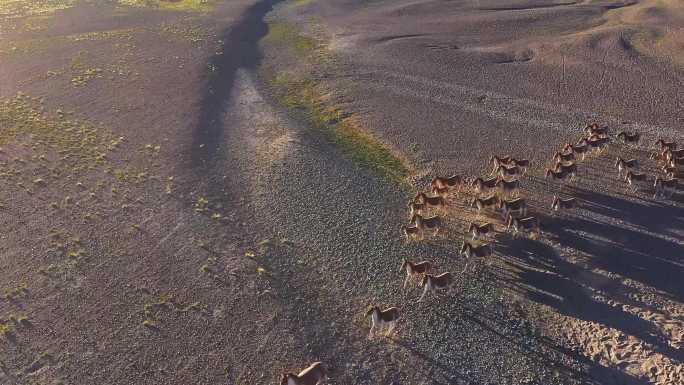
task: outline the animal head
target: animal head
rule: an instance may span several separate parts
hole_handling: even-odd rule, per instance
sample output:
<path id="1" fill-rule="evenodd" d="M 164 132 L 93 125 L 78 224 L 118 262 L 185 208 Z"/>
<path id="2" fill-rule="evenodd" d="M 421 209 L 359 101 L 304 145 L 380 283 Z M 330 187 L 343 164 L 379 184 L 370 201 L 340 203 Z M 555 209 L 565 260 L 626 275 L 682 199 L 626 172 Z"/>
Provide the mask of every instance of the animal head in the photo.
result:
<path id="1" fill-rule="evenodd" d="M 280 385 L 288 385 L 288 381 L 290 377 L 297 377 L 292 373 L 283 373 L 281 378 Z"/>
<path id="2" fill-rule="evenodd" d="M 365 314 L 365 317 L 367 317 L 373 313 L 373 312 L 378 311 L 379 311 L 379 307 L 377 306 L 370 305 L 368 309 Z"/>

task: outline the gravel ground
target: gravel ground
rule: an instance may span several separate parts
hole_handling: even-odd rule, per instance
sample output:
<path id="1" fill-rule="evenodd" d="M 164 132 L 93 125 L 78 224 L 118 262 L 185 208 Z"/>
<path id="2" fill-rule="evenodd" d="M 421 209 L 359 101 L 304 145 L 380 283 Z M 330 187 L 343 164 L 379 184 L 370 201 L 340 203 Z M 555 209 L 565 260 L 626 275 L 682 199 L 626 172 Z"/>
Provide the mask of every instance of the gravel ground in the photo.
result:
<path id="1" fill-rule="evenodd" d="M 403 258 L 433 260 L 441 271 L 462 271 L 464 261 L 457 255 L 455 242 L 445 238 L 425 244 L 404 245 L 396 229 L 406 213 L 397 209 L 405 199 L 405 193 L 385 185 L 353 164 L 320 136 L 272 109 L 257 91 L 252 73 L 242 72 L 238 78 L 226 120 L 227 127 L 231 127 L 228 151 L 240 166 L 255 199 L 247 208 L 251 218 L 273 234 L 270 239 L 283 244 L 264 256 L 264 263 L 273 275 L 273 295 L 282 305 L 290 324 L 302 327 L 292 332 L 296 337 L 281 347 L 286 353 L 278 360 L 287 367 L 296 367 L 305 361 L 322 360 L 331 364 L 333 383 L 377 384 L 404 383 L 456 383 L 470 384 L 567 383 L 591 381 L 578 363 L 548 342 L 533 334 L 531 326 L 504 306 L 501 290 L 490 281 L 477 276 L 459 275 L 453 295 L 417 304 L 418 290 L 403 292 L 398 268 Z M 367 342 L 368 321 L 361 316 L 369 304 L 401 307 L 404 318 L 395 339 Z"/>
<path id="2" fill-rule="evenodd" d="M 584 208 L 572 217 L 549 220 L 541 242 L 500 236 L 495 263 L 480 274 L 457 274 L 453 293 L 417 304 L 418 289 L 402 291 L 401 259 L 431 259 L 440 271 L 461 272 L 464 261 L 456 252 L 462 234 L 456 230 L 474 216 L 455 197 L 446 234 L 422 243 L 403 244 L 398 228 L 405 220 L 406 192 L 359 167 L 296 113 L 278 107 L 259 68 L 280 69 L 299 65 L 273 46 L 257 44 L 268 31 L 264 19 L 275 2 L 222 2 L 211 14 L 82 4 L 43 18 L 13 18 L 11 34 L 0 37 L 0 119 L 19 136 L 2 133 L 0 222 L 6 230 L 0 239 L 0 269 L 4 296 L 0 301 L 0 383 L 15 384 L 188 384 L 272 384 L 283 370 L 297 370 L 317 359 L 331 366 L 331 384 L 625 384 L 676 381 L 681 359 L 681 202 L 654 202 L 646 193 L 628 194 L 608 176 L 607 160 L 625 150 L 621 146 L 585 162 L 588 172 L 577 185 L 559 188 L 538 178 L 542 162 L 558 144 L 576 136 L 588 116 L 642 130 L 650 143 L 659 135 L 677 136 L 680 76 L 659 62 L 651 69 L 642 58 L 628 71 L 623 56 L 608 55 L 603 67 L 572 67 L 554 46 L 494 48 L 508 35 L 533 39 L 536 33 L 518 28 L 521 21 L 558 34 L 598 25 L 605 6 L 593 1 L 572 6 L 543 2 L 515 2 L 499 11 L 492 2 L 413 3 L 285 2 L 269 18 L 309 23 L 316 15 L 341 72 L 325 74 L 324 81 L 349 111 L 358 114 L 369 130 L 415 161 L 421 175 L 454 168 L 475 175 L 491 153 L 514 152 L 537 162 L 524 181 L 533 210 L 546 219 L 549 193 L 579 196 Z M 362 315 L 369 304 L 400 307 L 403 316 L 395 337 L 367 340 L 368 322 Z M 617 42 L 611 34 L 587 42 L 593 53 Z M 598 94 L 589 92 L 595 80 L 610 87 Z M 621 355 L 625 345 L 640 355 L 638 361 Z M 567 85 L 562 93 L 549 92 L 560 77 Z M 490 36 L 476 31 L 494 25 L 504 26 Z M 648 97 L 635 96 L 645 83 L 653 86 Z M 463 26 L 458 42 L 451 41 L 454 25 Z M 653 173 L 645 151 L 633 151 Z M 615 102 L 603 108 L 603 94 Z M 471 47 L 463 55 L 453 45 Z M 652 375 L 641 378 L 636 366 Z"/>

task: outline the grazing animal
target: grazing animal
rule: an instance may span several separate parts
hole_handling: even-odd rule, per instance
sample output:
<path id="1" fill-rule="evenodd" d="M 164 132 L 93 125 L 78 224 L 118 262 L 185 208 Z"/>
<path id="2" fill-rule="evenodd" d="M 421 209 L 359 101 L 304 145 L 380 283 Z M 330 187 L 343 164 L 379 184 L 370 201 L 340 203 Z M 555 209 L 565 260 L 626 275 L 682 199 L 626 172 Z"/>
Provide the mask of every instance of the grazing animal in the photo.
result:
<path id="1" fill-rule="evenodd" d="M 421 302 L 427 293 L 429 291 L 437 296 L 437 291 L 440 290 L 448 289 L 452 282 L 452 274 L 449 272 L 445 272 L 438 275 L 425 274 L 421 282 L 420 286 L 424 287 L 423 293 L 417 302 Z"/>
<path id="2" fill-rule="evenodd" d="M 534 217 L 520 218 L 516 218 L 512 216 L 508 216 L 508 229 L 513 228 L 514 236 L 518 234 L 527 232 L 532 233 L 539 235 L 541 234 L 538 218 Z"/>
<path id="3" fill-rule="evenodd" d="M 416 202 L 412 200 L 413 201 L 409 201 L 408 205 L 409 211 L 409 218 L 413 218 L 416 214 L 423 214 L 424 210 L 426 210 L 427 207 L 425 203 L 416 203 Z"/>
<path id="4" fill-rule="evenodd" d="M 493 168 L 490 175 L 496 173 L 502 165 L 511 167 L 512 166 L 519 167 L 523 175 L 526 171 L 527 167 L 529 167 L 529 163 L 530 163 L 528 159 L 518 159 L 514 158 L 509 155 L 503 157 L 493 156 L 489 158 L 493 165 Z"/>
<path id="5" fill-rule="evenodd" d="M 617 138 L 623 141 L 623 143 L 630 144 L 638 144 L 638 143 L 640 139 L 640 135 L 638 132 L 630 133 L 623 131 L 621 131 L 621 132 L 617 134 Z"/>
<path id="6" fill-rule="evenodd" d="M 449 189 L 448 187 L 438 188 L 440 187 L 432 187 L 432 191 L 431 189 L 433 195 L 439 196 L 445 199 L 448 197 Z"/>
<path id="7" fill-rule="evenodd" d="M 647 175 L 644 173 L 639 173 L 628 170 L 626 175 L 625 177 L 625 181 L 629 184 L 627 185 L 631 186 L 636 192 L 637 186 L 635 182 L 647 182 Z"/>
<path id="8" fill-rule="evenodd" d="M 608 131 L 608 126 L 605 126 L 601 127 L 596 123 L 591 123 L 593 124 L 588 124 L 585 128 L 585 132 L 592 136 L 595 135 L 606 135 Z"/>
<path id="9" fill-rule="evenodd" d="M 678 181 L 676 178 L 671 177 L 666 179 L 656 176 L 654 183 L 655 192 L 654 195 L 654 199 L 660 196 L 664 197 L 671 198 L 677 189 Z"/>
<path id="10" fill-rule="evenodd" d="M 578 206 L 577 200 L 575 198 L 571 198 L 563 199 L 558 197 L 554 195 L 551 207 L 552 210 L 555 211 L 567 210 L 572 209 Z"/>
<path id="11" fill-rule="evenodd" d="M 573 153 L 578 154 L 582 156 L 581 160 L 585 160 L 585 156 L 589 149 L 588 150 L 588 145 L 586 144 L 586 140 L 582 139 L 578 144 L 574 145 L 570 143 L 566 144 L 565 148 L 564 146 L 564 151 L 566 151 L 571 150 Z"/>
<path id="12" fill-rule="evenodd" d="M 590 138 L 586 140 L 587 145 L 593 150 L 597 150 L 600 151 L 604 149 L 610 141 L 610 138 L 606 137 L 602 137 L 592 136 Z"/>
<path id="13" fill-rule="evenodd" d="M 575 160 L 575 157 L 572 151 L 567 153 L 557 152 L 556 152 L 553 157 L 553 161 L 558 163 L 559 162 L 570 162 Z"/>
<path id="14" fill-rule="evenodd" d="M 511 164 L 516 166 L 522 169 L 523 173 L 525 172 L 527 167 L 529 167 L 530 161 L 527 159 L 521 159 L 511 158 L 510 163 Z"/>
<path id="15" fill-rule="evenodd" d="M 573 162 L 567 163 L 560 162 L 556 164 L 555 169 L 557 171 L 561 171 L 569 174 L 573 174 L 577 173 L 577 164 Z"/>
<path id="16" fill-rule="evenodd" d="M 684 165 L 684 157 L 673 157 L 668 161 L 669 166 L 674 167 L 682 165 Z"/>
<path id="17" fill-rule="evenodd" d="M 426 229 L 433 230 L 433 235 L 437 234 L 441 226 L 441 220 L 439 216 L 434 216 L 426 218 L 420 215 L 415 215 L 411 221 L 416 224 L 414 225 L 423 231 Z"/>
<path id="18" fill-rule="evenodd" d="M 479 257 L 486 257 L 492 255 L 492 250 L 491 245 L 487 244 L 476 246 L 467 242 L 464 242 L 461 248 L 460 253 L 464 255 L 468 258 Z"/>
<path id="19" fill-rule="evenodd" d="M 548 169 L 547 167 L 545 175 L 545 179 L 549 178 L 547 177 L 552 177 L 553 179 L 560 180 L 564 180 L 567 178 L 571 179 L 574 178 L 574 174 L 570 174 L 563 171 L 557 171 L 554 169 Z"/>
<path id="20" fill-rule="evenodd" d="M 502 178 L 511 177 L 517 177 L 521 175 L 522 175 L 522 170 L 517 166 L 510 166 L 503 164 L 502 163 L 497 171 L 498 175 Z"/>
<path id="21" fill-rule="evenodd" d="M 513 158 L 509 155 L 508 155 L 501 157 L 494 155 L 490 157 L 490 162 L 492 162 L 493 166 L 493 168 L 490 174 L 490 175 L 496 173 L 501 165 L 510 165 Z"/>
<path id="22" fill-rule="evenodd" d="M 503 218 L 506 219 L 510 215 L 515 212 L 517 216 L 524 217 L 527 211 L 527 205 L 526 201 L 522 198 L 518 198 L 513 200 L 500 200 L 499 207 L 502 211 Z"/>
<path id="23" fill-rule="evenodd" d="M 668 148 L 667 148 L 662 151 L 662 158 L 667 162 L 668 162 L 673 158 L 675 158 L 680 157 L 678 158 L 684 157 L 684 149 L 674 150 L 672 150 Z"/>
<path id="24" fill-rule="evenodd" d="M 491 245 L 487 244 L 476 246 L 466 242 L 464 242 L 459 252 L 464 255 L 467 260 L 463 271 L 464 273 L 467 269 L 469 261 L 473 258 L 485 258 L 491 256 L 493 252 Z"/>
<path id="25" fill-rule="evenodd" d="M 411 238 L 417 237 L 418 239 L 422 240 L 423 238 L 423 229 L 415 225 L 412 226 L 402 225 L 401 230 L 405 237 L 407 242 L 410 242 Z"/>
<path id="26" fill-rule="evenodd" d="M 382 310 L 377 306 L 373 306 L 367 311 L 366 316 L 372 315 L 372 322 L 368 338 L 370 339 L 374 336 L 375 332 L 386 328 L 386 336 L 392 333 L 400 316 L 399 309 L 395 307 L 392 307 Z"/>
<path id="27" fill-rule="evenodd" d="M 634 159 L 625 160 L 621 157 L 617 157 L 616 159 L 615 166 L 618 170 L 618 178 L 622 177 L 622 172 L 628 170 L 638 167 L 638 160 Z"/>
<path id="28" fill-rule="evenodd" d="M 486 198 L 476 198 L 473 200 L 472 207 L 476 207 L 479 214 L 483 209 L 488 208 L 495 209 L 497 205 L 499 200 L 497 196 L 496 195 L 492 195 Z"/>
<path id="29" fill-rule="evenodd" d="M 664 174 L 665 173 L 668 178 L 673 178 L 677 172 L 677 168 L 669 165 L 670 164 L 666 165 L 663 165 L 661 168 Z"/>
<path id="30" fill-rule="evenodd" d="M 401 270 L 406 272 L 406 278 L 404 281 L 403 288 L 406 288 L 406 286 L 410 280 L 420 276 L 422 274 L 427 274 L 432 267 L 430 261 L 415 262 L 417 263 L 404 259 L 401 266 Z"/>
<path id="31" fill-rule="evenodd" d="M 490 223 L 485 223 L 481 225 L 478 225 L 474 223 L 471 223 L 467 233 L 472 233 L 472 238 L 473 240 L 478 239 L 484 236 L 485 236 L 493 230 L 493 225 Z"/>
<path id="32" fill-rule="evenodd" d="M 303 370 L 297 375 L 293 373 L 284 373 L 281 378 L 280 385 L 318 385 L 323 383 L 327 377 L 327 370 L 321 362 L 315 362 L 307 368 Z"/>
<path id="33" fill-rule="evenodd" d="M 671 150 L 667 148 L 660 150 L 660 152 L 655 152 L 650 154 L 649 157 L 651 159 L 659 160 L 663 161 L 667 163 L 669 161 L 668 157 Z"/>
<path id="34" fill-rule="evenodd" d="M 463 178 L 459 175 L 453 175 L 449 177 L 435 177 L 431 182 L 431 186 L 433 189 L 438 188 L 442 189 L 443 188 L 450 188 L 458 185 L 459 186 L 463 183 Z"/>
<path id="35" fill-rule="evenodd" d="M 519 179 L 508 181 L 504 179 L 500 179 L 496 184 L 496 186 L 503 195 L 513 196 L 517 196 L 519 193 L 520 183 Z"/>
<path id="36" fill-rule="evenodd" d="M 478 178 L 474 179 L 472 183 L 471 184 L 475 189 L 477 193 L 484 193 L 482 192 L 488 191 L 496 187 L 496 184 L 499 178 L 495 177 L 490 179 L 485 180 L 479 177 Z"/>
<path id="37" fill-rule="evenodd" d="M 425 205 L 427 207 L 435 207 L 441 209 L 445 207 L 446 205 L 446 201 L 443 197 L 439 196 L 428 196 L 424 193 L 422 192 L 417 195 L 420 199 Z M 415 203 L 415 198 L 414 201 Z"/>
<path id="38" fill-rule="evenodd" d="M 677 148 L 677 143 L 674 141 L 669 141 L 669 142 L 662 139 L 658 139 L 660 140 L 656 141 L 656 145 L 660 147 L 662 151 L 663 150 L 667 148 L 671 150 L 676 150 Z"/>

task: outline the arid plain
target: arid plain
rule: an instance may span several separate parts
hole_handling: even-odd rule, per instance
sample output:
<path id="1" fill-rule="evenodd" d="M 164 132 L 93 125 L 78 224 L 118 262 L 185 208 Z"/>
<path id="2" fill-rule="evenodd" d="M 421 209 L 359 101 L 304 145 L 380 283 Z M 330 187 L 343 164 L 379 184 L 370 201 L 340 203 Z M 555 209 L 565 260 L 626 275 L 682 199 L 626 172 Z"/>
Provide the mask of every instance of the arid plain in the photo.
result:
<path id="1" fill-rule="evenodd" d="M 684 142 L 684 4 L 678 0 L 562 1 L 160 0 L 0 0 L 0 384 L 276 384 L 283 372 L 297 372 L 317 360 L 327 365 L 330 384 L 684 384 L 684 193 L 681 186 L 655 197 L 654 178 L 665 178 L 656 140 Z M 492 154 L 530 160 L 517 192 L 540 223 L 540 235 L 514 235 L 496 210 L 477 211 L 471 204 L 478 195 L 468 182 L 490 176 Z M 463 186 L 443 193 L 447 206 L 422 213 L 441 217 L 440 232 L 407 242 L 399 227 L 409 222 L 407 202 L 436 176 L 462 175 Z M 572 180 L 544 178 L 554 153 L 586 136 L 585 125 L 594 122 L 608 127 L 606 147 L 573 160 L 577 170 Z M 417 301 L 423 289 L 403 286 L 402 260 L 430 260 L 436 272 L 453 272 L 451 292 Z M 398 307 L 401 316 L 394 334 L 369 339 L 368 306 Z M 491 245 L 493 256 L 466 259 L 460 251 L 471 223 L 493 223 L 493 231 L 478 242 Z M 615 158 L 635 159 L 648 181 L 629 187 L 615 168 Z M 575 199 L 577 208 L 551 211 L 552 198 Z M 639 133 L 639 143 L 623 143 L 617 133 Z"/>

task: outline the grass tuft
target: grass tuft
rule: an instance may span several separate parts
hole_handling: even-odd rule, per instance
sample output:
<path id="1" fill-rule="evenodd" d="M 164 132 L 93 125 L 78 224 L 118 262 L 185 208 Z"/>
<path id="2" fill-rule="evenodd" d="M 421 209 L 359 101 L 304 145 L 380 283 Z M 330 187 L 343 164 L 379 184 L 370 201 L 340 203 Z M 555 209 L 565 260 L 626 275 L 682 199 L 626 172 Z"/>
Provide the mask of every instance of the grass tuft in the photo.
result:
<path id="1" fill-rule="evenodd" d="M 298 80 L 286 74 L 281 73 L 270 82 L 274 87 L 275 93 L 280 103 L 286 107 L 303 113 L 310 124 L 315 128 L 320 130 L 356 162 L 388 180 L 401 185 L 406 184 L 411 169 L 404 160 L 398 156 L 381 141 L 363 129 L 362 125 L 356 117 L 345 112 L 338 107 L 326 101 L 324 96 L 313 80 Z"/>
<path id="2" fill-rule="evenodd" d="M 313 53 L 320 46 L 314 39 L 302 35 L 296 27 L 287 23 L 270 23 L 268 34 L 263 38 L 264 42 L 277 44 L 286 46 L 293 49 L 297 53 L 301 55 L 308 55 Z"/>
<path id="3" fill-rule="evenodd" d="M 217 1 L 215 0 L 119 0 L 118 3 L 122 5 L 137 7 L 144 7 L 159 8 L 180 11 L 184 11 L 207 12 L 212 10 Z"/>
<path id="4" fill-rule="evenodd" d="M 356 116 L 345 111 L 330 98 L 322 85 L 310 75 L 311 71 L 302 71 L 298 74 L 282 71 L 270 76 L 266 75 L 280 104 L 291 110 L 301 113 L 311 126 L 321 131 L 357 163 L 369 169 L 384 178 L 401 186 L 408 187 L 407 178 L 411 172 L 408 161 L 392 150 L 378 138 L 368 132 Z M 287 48 L 299 62 L 305 67 L 334 69 L 332 55 L 320 41 L 302 34 L 296 26 L 286 23 L 270 23 L 268 34 L 263 38 L 263 43 L 276 45 Z"/>

